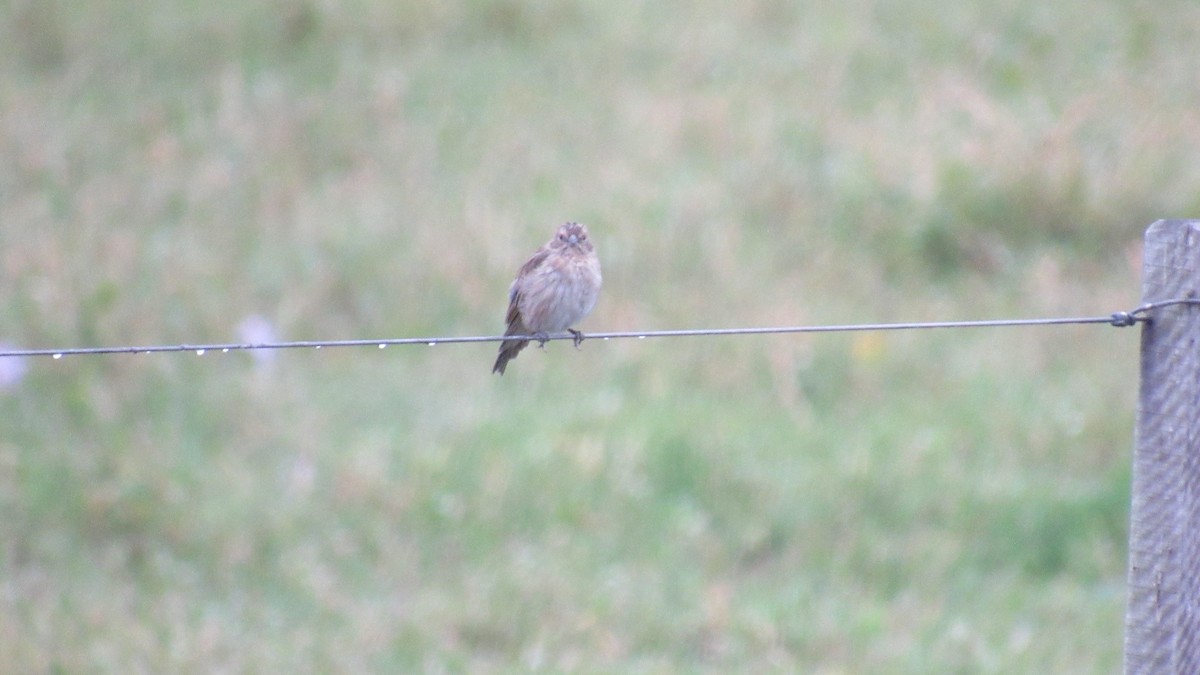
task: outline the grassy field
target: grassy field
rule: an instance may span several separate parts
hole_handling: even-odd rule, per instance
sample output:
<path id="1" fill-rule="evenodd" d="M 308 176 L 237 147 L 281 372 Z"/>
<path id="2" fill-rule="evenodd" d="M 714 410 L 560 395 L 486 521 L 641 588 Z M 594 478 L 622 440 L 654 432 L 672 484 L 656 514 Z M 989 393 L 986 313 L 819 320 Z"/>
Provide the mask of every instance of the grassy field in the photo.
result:
<path id="1" fill-rule="evenodd" d="M 907 2 L 485 2 L 6 0 L 0 17 L 0 342 L 29 347 L 228 341 L 266 335 L 298 339 L 494 334 L 501 331 L 508 283 L 519 264 L 567 218 L 588 223 L 604 266 L 605 290 L 584 331 L 1106 314 L 1138 303 L 1141 232 L 1152 220 L 1200 213 L 1199 6 L 1193 2 Z M 1137 330 L 1078 326 L 997 330 L 586 342 L 578 353 L 561 341 L 523 353 L 502 379 L 490 374 L 495 344 L 292 352 L 36 359 L 0 367 L 0 662 L 5 672 L 519 672 L 1102 673 L 1120 669 Z"/>

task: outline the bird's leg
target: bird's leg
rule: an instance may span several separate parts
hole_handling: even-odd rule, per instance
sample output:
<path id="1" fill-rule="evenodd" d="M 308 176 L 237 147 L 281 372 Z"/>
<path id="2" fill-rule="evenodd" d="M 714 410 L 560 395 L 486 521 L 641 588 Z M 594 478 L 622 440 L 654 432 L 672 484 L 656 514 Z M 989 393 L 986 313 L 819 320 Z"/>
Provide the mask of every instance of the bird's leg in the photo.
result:
<path id="1" fill-rule="evenodd" d="M 538 342 L 539 349 L 543 349 L 550 336 L 546 332 L 542 331 L 537 331 L 531 334 Z"/>
<path id="2" fill-rule="evenodd" d="M 572 334 L 573 338 L 573 343 L 576 349 L 580 349 L 581 344 L 585 338 L 584 334 L 580 331 L 573 329 L 567 328 L 568 332 Z"/>

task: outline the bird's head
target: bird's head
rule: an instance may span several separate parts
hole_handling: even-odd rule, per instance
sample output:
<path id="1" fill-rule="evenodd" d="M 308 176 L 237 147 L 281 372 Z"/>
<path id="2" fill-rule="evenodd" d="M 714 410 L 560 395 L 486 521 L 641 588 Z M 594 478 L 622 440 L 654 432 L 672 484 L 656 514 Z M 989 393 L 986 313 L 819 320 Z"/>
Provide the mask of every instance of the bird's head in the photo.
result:
<path id="1" fill-rule="evenodd" d="M 592 245 L 588 236 L 588 231 L 585 225 L 575 222 L 567 222 L 560 226 L 557 231 L 554 242 L 556 246 L 576 249 L 585 252 L 592 250 Z"/>

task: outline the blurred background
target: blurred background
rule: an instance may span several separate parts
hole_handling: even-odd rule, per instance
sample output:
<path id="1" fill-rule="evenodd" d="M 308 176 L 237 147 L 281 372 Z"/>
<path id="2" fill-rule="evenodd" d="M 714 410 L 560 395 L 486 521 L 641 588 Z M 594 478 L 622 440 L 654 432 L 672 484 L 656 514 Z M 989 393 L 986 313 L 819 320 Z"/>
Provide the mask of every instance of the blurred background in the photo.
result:
<path id="1" fill-rule="evenodd" d="M 1142 232 L 1151 221 L 1200 212 L 1199 4 L 1186 0 L 737 2 L 266 0 L 251 2 L 5 0 L 0 13 L 0 343 L 36 347 L 499 334 L 514 271 L 565 219 L 587 222 L 604 266 L 605 288 L 585 331 L 1109 314 L 1138 304 Z M 1112 672 L 1120 668 L 1138 330 L 1073 326 L 907 333 L 599 341 L 526 350 L 502 378 L 490 374 L 496 344 L 252 353 L 5 359 L 0 365 L 0 659 L 6 672 L 511 672 L 515 671 Z"/>

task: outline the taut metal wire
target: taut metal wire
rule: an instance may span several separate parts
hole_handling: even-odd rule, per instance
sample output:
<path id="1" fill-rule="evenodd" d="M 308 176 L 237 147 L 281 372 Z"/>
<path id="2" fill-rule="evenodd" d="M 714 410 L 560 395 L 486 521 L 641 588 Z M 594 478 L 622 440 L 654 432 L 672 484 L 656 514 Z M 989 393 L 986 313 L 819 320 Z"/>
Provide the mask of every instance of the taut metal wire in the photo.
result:
<path id="1" fill-rule="evenodd" d="M 586 334 L 588 340 L 633 339 L 676 337 L 884 331 L 1037 326 L 1081 324 L 1107 324 L 1118 328 L 1151 321 L 1153 311 L 1167 306 L 1200 304 L 1199 298 L 1182 298 L 1146 303 L 1130 311 L 1121 311 L 1103 316 L 885 323 L 764 327 L 602 332 Z M 170 352 L 221 353 L 233 351 L 340 348 L 345 347 L 374 347 L 382 349 L 390 346 L 493 342 L 511 339 L 525 339 L 538 342 L 576 339 L 569 333 L 547 335 L 503 336 L 444 336 L 440 337 L 289 341 L 254 343 L 227 343 L 19 349 L 0 349 L 0 357 L 48 357 L 59 359 L 66 356 L 110 354 L 144 354 Z"/>
<path id="2" fill-rule="evenodd" d="M 623 330 L 586 334 L 587 340 L 603 340 L 646 339 L 650 337 L 687 337 L 709 335 L 765 335 L 799 333 L 848 333 L 854 331 L 907 330 L 925 330 L 939 328 L 1011 328 L 1023 325 L 1057 325 L 1105 323 L 1120 328 L 1140 322 L 1150 322 L 1152 311 L 1173 305 L 1200 305 L 1199 298 L 1178 298 L 1147 303 L 1129 311 L 1114 312 L 1107 316 L 984 319 L 980 321 L 937 321 L 890 323 L 860 323 L 825 325 L 776 325 L 772 327 L 732 328 L 697 328 L 678 330 Z M 0 350 L 0 357 L 48 357 L 56 359 L 69 356 L 88 356 L 92 354 L 147 354 L 167 352 L 195 352 L 199 354 L 214 352 L 240 352 L 258 350 L 315 350 L 340 347 L 376 347 L 380 349 L 397 345 L 449 345 L 464 342 L 498 342 L 504 340 L 528 340 L 533 341 L 574 340 L 575 336 L 568 333 L 547 335 L 480 335 L 425 337 L 385 337 L 375 340 L 300 340 L 281 342 L 219 342 L 215 344 L 145 345 L 102 347 L 73 347 Z"/>

